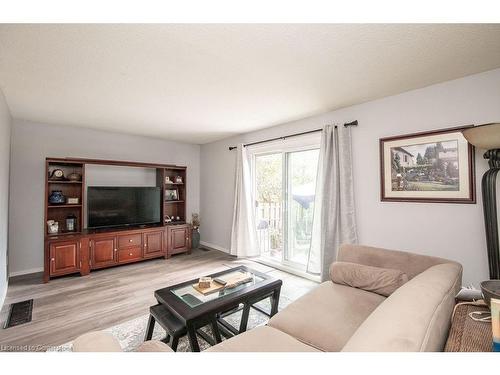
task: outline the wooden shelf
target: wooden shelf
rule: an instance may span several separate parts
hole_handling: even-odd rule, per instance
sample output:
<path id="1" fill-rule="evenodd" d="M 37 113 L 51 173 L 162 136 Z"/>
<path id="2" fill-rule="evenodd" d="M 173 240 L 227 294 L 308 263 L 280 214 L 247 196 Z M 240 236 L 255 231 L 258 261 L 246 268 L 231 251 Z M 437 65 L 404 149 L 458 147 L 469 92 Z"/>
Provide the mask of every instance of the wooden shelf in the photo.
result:
<path id="1" fill-rule="evenodd" d="M 48 180 L 48 183 L 51 184 L 82 184 L 82 181 L 73 181 L 61 180 L 59 181 L 55 180 Z"/>
<path id="2" fill-rule="evenodd" d="M 54 205 L 50 205 L 50 203 L 47 207 L 50 209 L 51 208 L 73 208 L 75 207 L 80 208 L 83 206 L 80 204 L 68 204 Z"/>
<path id="3" fill-rule="evenodd" d="M 177 200 L 173 201 L 166 201 L 163 203 L 168 204 L 173 204 L 180 203 L 184 203 L 184 200 Z"/>
<path id="4" fill-rule="evenodd" d="M 61 231 L 61 232 L 50 234 L 48 232 L 47 237 L 51 238 L 61 236 L 75 235 L 79 235 L 82 233 L 78 231 Z"/>
<path id="5" fill-rule="evenodd" d="M 184 183 L 180 183 L 171 182 L 167 183 L 164 184 L 168 185 L 184 185 Z"/>

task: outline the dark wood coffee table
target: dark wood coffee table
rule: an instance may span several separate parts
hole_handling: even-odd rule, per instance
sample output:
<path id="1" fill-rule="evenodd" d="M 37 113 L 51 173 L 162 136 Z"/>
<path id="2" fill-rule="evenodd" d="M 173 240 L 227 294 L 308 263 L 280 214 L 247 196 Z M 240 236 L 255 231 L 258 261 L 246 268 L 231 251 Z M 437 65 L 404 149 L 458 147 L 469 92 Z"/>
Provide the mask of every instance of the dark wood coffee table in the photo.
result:
<path id="1" fill-rule="evenodd" d="M 243 266 L 233 268 L 207 276 L 214 278 L 224 277 L 236 272 L 248 272 L 251 276 L 251 281 L 233 288 L 228 288 L 208 295 L 204 295 L 193 288 L 193 284 L 197 283 L 198 279 L 191 280 L 155 291 L 155 296 L 158 302 L 162 304 L 186 326 L 191 350 L 195 352 L 200 351 L 197 337 L 197 333 L 210 343 L 215 344 L 221 342 L 221 333 L 228 337 L 244 332 L 247 327 L 249 313 L 251 308 L 257 309 L 270 317 L 277 313 L 282 281 L 268 275 Z M 239 329 L 235 328 L 223 318 L 239 309 L 243 310 Z M 271 312 L 264 312 L 254 304 L 266 298 L 271 298 Z M 213 340 L 198 329 L 209 324 L 214 334 Z"/>

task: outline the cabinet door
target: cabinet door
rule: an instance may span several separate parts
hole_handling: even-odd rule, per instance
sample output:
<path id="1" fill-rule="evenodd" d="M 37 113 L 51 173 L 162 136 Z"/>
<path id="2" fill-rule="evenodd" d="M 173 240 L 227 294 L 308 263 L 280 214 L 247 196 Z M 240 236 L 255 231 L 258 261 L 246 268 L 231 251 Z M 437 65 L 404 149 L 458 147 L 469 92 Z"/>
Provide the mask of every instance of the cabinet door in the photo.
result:
<path id="1" fill-rule="evenodd" d="M 152 257 L 160 255 L 164 253 L 163 238 L 163 231 L 159 231 L 155 232 L 144 232 L 144 257 Z"/>
<path id="2" fill-rule="evenodd" d="M 72 241 L 63 241 L 49 244 L 50 260 L 50 275 L 53 276 L 61 275 L 78 272 L 80 269 L 80 244 L 78 240 Z"/>
<path id="3" fill-rule="evenodd" d="M 169 252 L 173 254 L 189 251 L 190 249 L 190 244 L 189 227 L 183 226 L 175 227 L 170 228 L 170 243 Z"/>
<path id="4" fill-rule="evenodd" d="M 91 268 L 98 268 L 116 264 L 117 262 L 117 255 L 116 240 L 114 236 L 112 237 L 108 237 L 95 239 L 91 240 Z"/>

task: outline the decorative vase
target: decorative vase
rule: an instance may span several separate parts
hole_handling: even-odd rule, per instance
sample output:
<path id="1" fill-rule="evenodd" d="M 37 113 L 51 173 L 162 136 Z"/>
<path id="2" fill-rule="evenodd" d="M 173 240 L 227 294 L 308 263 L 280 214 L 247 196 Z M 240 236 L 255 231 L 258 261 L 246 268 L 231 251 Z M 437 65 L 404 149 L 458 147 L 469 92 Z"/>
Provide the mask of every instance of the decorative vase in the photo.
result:
<path id="1" fill-rule="evenodd" d="M 51 193 L 50 197 L 49 195 L 49 203 L 52 204 L 63 204 L 66 202 L 66 198 L 65 197 L 60 190 L 53 190 Z"/>
<path id="2" fill-rule="evenodd" d="M 192 232 L 192 247 L 193 249 L 197 249 L 199 247 L 200 243 L 200 234 L 198 230 L 199 229 L 193 229 Z"/>

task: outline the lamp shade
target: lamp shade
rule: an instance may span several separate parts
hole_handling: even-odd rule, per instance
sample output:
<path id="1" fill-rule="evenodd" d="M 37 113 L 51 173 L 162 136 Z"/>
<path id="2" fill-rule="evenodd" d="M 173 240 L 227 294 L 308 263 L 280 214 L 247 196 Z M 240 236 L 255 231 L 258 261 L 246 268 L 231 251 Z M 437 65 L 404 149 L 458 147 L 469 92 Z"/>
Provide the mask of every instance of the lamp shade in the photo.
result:
<path id="1" fill-rule="evenodd" d="M 462 132 L 467 141 L 476 147 L 480 149 L 489 150 L 496 149 L 500 149 L 500 123 L 491 123 L 468 128 Z"/>

